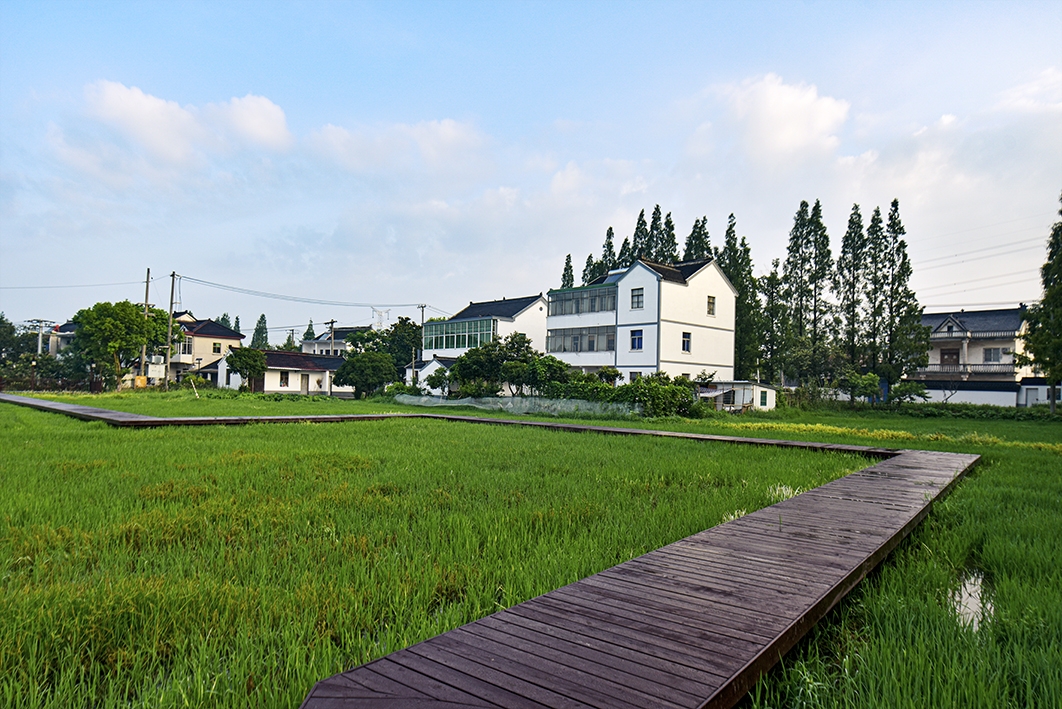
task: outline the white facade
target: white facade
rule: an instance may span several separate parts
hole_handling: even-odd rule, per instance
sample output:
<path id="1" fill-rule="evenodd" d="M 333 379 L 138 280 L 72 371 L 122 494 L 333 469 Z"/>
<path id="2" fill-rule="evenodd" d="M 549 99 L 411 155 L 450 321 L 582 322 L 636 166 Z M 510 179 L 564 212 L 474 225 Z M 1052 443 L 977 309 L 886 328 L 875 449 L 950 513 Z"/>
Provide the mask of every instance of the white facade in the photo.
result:
<path id="1" fill-rule="evenodd" d="M 425 324 L 422 360 L 429 361 L 434 357 L 455 358 L 495 337 L 502 339 L 516 332 L 526 335 L 531 341 L 532 347 L 540 350 L 544 348 L 546 336 L 546 298 L 540 294 L 535 296 L 477 303 L 473 303 L 448 320 L 441 322 L 429 322 Z"/>
<path id="2" fill-rule="evenodd" d="M 702 370 L 722 380 L 733 378 L 735 298 L 737 293 L 714 261 L 692 262 L 671 267 L 639 261 L 627 269 L 613 272 L 601 283 L 584 287 L 550 292 L 550 314 L 547 320 L 548 341 L 547 352 L 584 371 L 595 371 L 604 366 L 613 366 L 620 370 L 626 381 L 658 371 L 666 372 L 669 376 L 695 378 Z"/>
<path id="3" fill-rule="evenodd" d="M 777 399 L 777 391 L 775 387 L 756 382 L 740 381 L 716 381 L 699 387 L 698 395 L 702 400 L 711 401 L 717 410 L 739 411 L 750 410 L 771 410 L 776 407 Z"/>

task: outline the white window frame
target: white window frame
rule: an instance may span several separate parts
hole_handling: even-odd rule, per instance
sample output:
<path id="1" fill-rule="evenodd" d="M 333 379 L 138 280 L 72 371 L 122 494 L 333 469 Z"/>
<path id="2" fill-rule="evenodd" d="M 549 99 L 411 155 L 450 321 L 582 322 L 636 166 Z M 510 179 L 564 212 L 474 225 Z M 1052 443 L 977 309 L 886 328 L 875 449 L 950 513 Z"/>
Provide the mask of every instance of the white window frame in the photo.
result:
<path id="1" fill-rule="evenodd" d="M 644 288 L 632 288 L 631 293 L 631 310 L 639 310 L 644 309 Z"/>
<path id="2" fill-rule="evenodd" d="M 707 315 L 711 317 L 716 317 L 716 298 L 712 295 L 708 295 L 706 305 Z"/>

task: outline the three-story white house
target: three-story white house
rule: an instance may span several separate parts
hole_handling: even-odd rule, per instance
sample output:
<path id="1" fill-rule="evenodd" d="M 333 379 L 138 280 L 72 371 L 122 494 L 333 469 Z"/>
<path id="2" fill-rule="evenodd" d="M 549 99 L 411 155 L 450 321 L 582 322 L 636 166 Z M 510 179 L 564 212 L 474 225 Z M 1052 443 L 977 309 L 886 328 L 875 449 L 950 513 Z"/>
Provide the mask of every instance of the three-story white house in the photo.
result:
<path id="1" fill-rule="evenodd" d="M 627 381 L 659 371 L 675 376 L 696 377 L 702 370 L 715 375 L 716 381 L 733 379 L 734 364 L 735 290 L 713 258 L 668 265 L 640 259 L 629 267 L 613 271 L 586 286 L 549 291 L 546 351 L 574 367 L 590 373 L 606 366 L 617 367 Z"/>

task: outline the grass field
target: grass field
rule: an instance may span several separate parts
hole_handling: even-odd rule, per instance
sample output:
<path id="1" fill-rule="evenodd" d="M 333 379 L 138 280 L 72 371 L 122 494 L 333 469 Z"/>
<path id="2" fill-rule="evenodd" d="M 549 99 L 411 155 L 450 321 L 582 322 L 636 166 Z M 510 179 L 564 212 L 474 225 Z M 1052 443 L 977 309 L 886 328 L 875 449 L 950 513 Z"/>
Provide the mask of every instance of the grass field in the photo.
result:
<path id="1" fill-rule="evenodd" d="M 0 598 L 0 699 L 6 706 L 295 706 L 316 680 L 580 578 L 715 524 L 743 510 L 751 511 L 868 464 L 857 456 L 670 440 L 648 440 L 418 420 L 127 430 L 0 403 L 0 556 L 4 561 Z M 360 412 L 394 406 L 328 401 L 199 400 L 175 396 L 99 396 L 78 402 L 159 414 Z"/>

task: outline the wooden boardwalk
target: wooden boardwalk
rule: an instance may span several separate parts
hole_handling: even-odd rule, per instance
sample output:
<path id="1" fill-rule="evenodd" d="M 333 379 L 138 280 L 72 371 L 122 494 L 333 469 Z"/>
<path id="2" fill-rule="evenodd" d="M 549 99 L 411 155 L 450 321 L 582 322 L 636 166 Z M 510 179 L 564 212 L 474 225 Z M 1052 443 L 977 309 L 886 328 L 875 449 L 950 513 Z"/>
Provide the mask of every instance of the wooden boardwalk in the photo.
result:
<path id="1" fill-rule="evenodd" d="M 562 430 L 653 436 L 856 452 L 881 460 L 874 465 L 777 504 L 694 535 L 551 592 L 317 683 L 303 702 L 302 709 L 512 707 L 728 707 L 734 705 L 772 665 L 869 572 L 927 515 L 931 507 L 979 458 L 975 455 L 766 440 L 643 430 L 424 414 L 310 417 L 153 418 L 0 394 L 0 400 L 121 426 L 213 425 L 264 422 L 365 420 L 393 417 L 437 418 L 462 422 L 536 426 Z"/>

